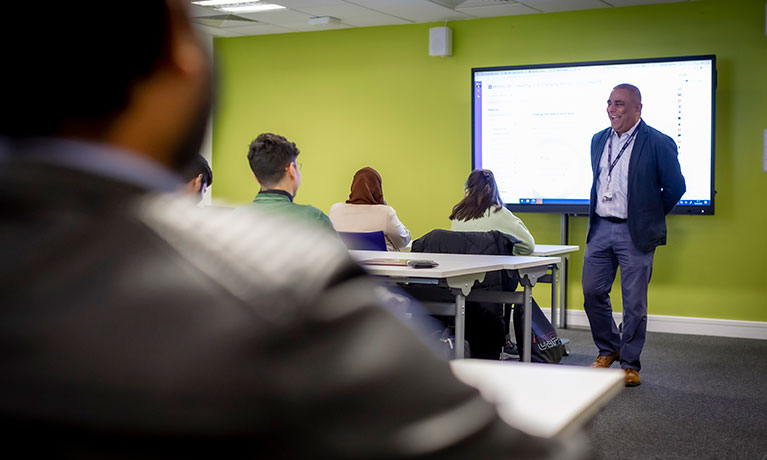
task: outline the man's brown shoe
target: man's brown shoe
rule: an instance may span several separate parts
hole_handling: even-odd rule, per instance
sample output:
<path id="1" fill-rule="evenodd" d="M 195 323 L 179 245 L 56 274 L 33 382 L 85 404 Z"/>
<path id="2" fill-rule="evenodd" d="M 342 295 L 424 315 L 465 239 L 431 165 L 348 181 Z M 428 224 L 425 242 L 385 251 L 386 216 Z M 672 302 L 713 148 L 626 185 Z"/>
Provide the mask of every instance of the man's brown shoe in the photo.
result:
<path id="1" fill-rule="evenodd" d="M 613 362 L 619 359 L 619 351 L 611 354 L 605 355 L 599 355 L 596 359 L 591 365 L 591 367 L 600 368 L 609 368 Z"/>
<path id="2" fill-rule="evenodd" d="M 628 368 L 624 369 L 625 375 L 625 387 L 632 387 L 640 385 L 640 376 L 638 371 L 634 369 Z"/>

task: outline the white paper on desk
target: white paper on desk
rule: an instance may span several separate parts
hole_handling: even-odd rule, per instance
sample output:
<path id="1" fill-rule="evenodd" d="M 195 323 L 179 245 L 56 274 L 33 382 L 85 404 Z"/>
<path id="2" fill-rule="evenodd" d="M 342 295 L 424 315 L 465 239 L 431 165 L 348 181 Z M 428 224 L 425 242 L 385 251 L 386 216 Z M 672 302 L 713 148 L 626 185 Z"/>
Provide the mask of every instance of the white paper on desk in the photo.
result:
<path id="1" fill-rule="evenodd" d="M 459 380 L 478 389 L 484 398 L 496 405 L 500 416 L 506 423 L 530 434 L 542 437 L 553 437 L 579 428 L 623 389 L 623 371 L 545 364 L 469 360 L 454 360 L 450 362 L 452 371 Z"/>

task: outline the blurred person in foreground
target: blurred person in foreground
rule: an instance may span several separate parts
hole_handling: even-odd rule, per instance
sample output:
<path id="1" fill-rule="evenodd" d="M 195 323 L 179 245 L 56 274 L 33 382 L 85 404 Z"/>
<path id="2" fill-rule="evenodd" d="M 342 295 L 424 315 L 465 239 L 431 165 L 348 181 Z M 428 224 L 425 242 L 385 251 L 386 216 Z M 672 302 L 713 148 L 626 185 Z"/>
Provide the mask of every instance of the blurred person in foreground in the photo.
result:
<path id="1" fill-rule="evenodd" d="M 102 2 L 73 5 L 53 1 L 36 13 L 38 36 L 21 48 L 11 27 L 2 29 L 5 57 L 13 72 L 4 72 L 0 132 L 0 248 L 4 256 L 0 271 L 0 370 L 0 413 L 6 450 L 60 458 L 218 458 L 240 456 L 260 458 L 570 458 L 560 443 L 530 437 L 502 422 L 493 407 L 476 390 L 455 380 L 446 362 L 437 359 L 410 330 L 379 306 L 372 294 L 374 283 L 353 263 L 340 243 L 326 232 L 298 226 L 276 216 L 254 213 L 254 217 L 210 214 L 174 193 L 184 182 L 179 173 L 197 155 L 211 100 L 209 64 L 180 0 L 137 2 L 105 21 Z M 23 6 L 9 3 L 9 17 L 23 17 Z"/>

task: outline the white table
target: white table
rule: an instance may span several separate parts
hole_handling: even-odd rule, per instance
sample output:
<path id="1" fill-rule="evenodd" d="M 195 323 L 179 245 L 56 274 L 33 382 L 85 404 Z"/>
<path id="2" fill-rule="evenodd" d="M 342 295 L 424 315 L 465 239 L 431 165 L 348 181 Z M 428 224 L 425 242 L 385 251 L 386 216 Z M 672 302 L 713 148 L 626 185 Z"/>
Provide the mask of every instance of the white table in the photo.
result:
<path id="1" fill-rule="evenodd" d="M 511 425 L 530 434 L 542 437 L 567 437 L 579 429 L 624 388 L 624 372 L 618 369 L 597 369 L 585 367 L 513 362 L 499 362 L 469 359 L 465 360 L 454 360 L 450 362 L 452 371 L 459 380 L 478 389 L 485 399 L 495 404 L 502 419 Z"/>
<path id="2" fill-rule="evenodd" d="M 349 252 L 355 260 L 360 261 L 367 259 L 408 259 L 424 259 L 436 261 L 439 265 L 433 268 L 418 269 L 407 266 L 373 265 L 362 265 L 373 275 L 385 277 L 399 284 L 423 284 L 450 289 L 455 297 L 454 308 L 446 312 L 440 311 L 437 313 L 455 315 L 456 358 L 464 358 L 465 316 L 465 305 L 466 299 L 478 301 L 524 305 L 525 318 L 523 336 L 524 344 L 531 344 L 531 291 L 538 279 L 546 274 L 550 265 L 559 263 L 560 259 L 556 257 L 472 255 L 462 254 L 389 252 L 353 250 Z M 474 283 L 483 281 L 486 273 L 500 270 L 507 270 L 515 272 L 524 288 L 523 292 L 497 292 L 479 291 L 471 292 Z M 530 361 L 530 346 L 525 346 L 523 350 L 522 361 Z M 428 301 L 425 306 L 430 307 Z"/>
<path id="3" fill-rule="evenodd" d="M 536 244 L 534 252 L 530 255 L 535 256 L 549 257 L 554 256 L 560 257 L 560 262 L 550 266 L 552 274 L 541 277 L 538 281 L 545 283 L 551 283 L 551 323 L 556 329 L 557 325 L 557 304 L 559 304 L 559 327 L 566 328 L 566 295 L 565 291 L 567 287 L 566 266 L 569 261 L 569 254 L 579 250 L 579 245 L 552 245 Z M 560 276 L 558 284 L 557 282 L 557 276 L 558 272 Z"/>

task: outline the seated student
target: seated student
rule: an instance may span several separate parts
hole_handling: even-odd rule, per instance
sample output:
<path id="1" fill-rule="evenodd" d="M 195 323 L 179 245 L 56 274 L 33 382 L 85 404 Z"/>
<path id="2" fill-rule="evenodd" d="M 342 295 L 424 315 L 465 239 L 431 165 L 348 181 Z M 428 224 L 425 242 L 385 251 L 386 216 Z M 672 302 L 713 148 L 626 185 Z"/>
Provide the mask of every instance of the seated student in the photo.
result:
<path id="1" fill-rule="evenodd" d="M 293 216 L 303 221 L 311 222 L 332 231 L 333 227 L 328 217 L 320 210 L 310 205 L 295 204 L 294 199 L 301 182 L 301 171 L 296 159 L 300 152 L 295 143 L 288 141 L 285 137 L 270 133 L 261 133 L 250 145 L 248 155 L 249 165 L 261 187 L 253 202 L 244 208 L 249 209 L 258 209 Z"/>
<path id="2" fill-rule="evenodd" d="M 471 171 L 465 185 L 465 194 L 463 199 L 455 205 L 450 216 L 452 231 L 488 231 L 495 230 L 509 234 L 520 240 L 513 248 L 513 255 L 524 255 L 531 254 L 535 248 L 534 238 L 521 220 L 504 207 L 492 171 L 484 169 Z"/>
<path id="3" fill-rule="evenodd" d="M 524 223 L 503 205 L 492 171 L 485 169 L 479 169 L 471 172 L 465 184 L 465 194 L 463 199 L 455 205 L 450 216 L 452 231 L 487 231 L 496 230 L 511 235 L 521 241 L 513 245 L 513 255 L 525 255 L 530 254 L 534 251 L 535 245 L 534 239 Z M 505 319 L 497 306 L 483 305 L 484 308 L 478 310 L 478 314 L 482 314 L 485 318 L 485 325 L 481 327 L 482 331 L 472 333 L 471 336 L 479 336 L 475 341 L 483 339 L 494 349 L 499 340 L 496 332 L 491 339 L 485 331 L 498 331 L 498 324 L 502 322 L 506 337 L 503 341 L 503 359 L 509 358 L 517 354 L 516 347 L 511 341 L 509 331 L 509 310 Z"/>
<path id="4" fill-rule="evenodd" d="M 411 238 L 410 232 L 397 217 L 395 210 L 387 204 L 383 196 L 381 175 L 374 169 L 366 166 L 356 172 L 353 179 L 349 199 L 344 203 L 336 203 L 330 208 L 329 217 L 335 229 L 340 232 L 370 232 L 383 231 L 388 251 L 397 251 L 408 246 Z"/>
<path id="5" fill-rule="evenodd" d="M 183 193 L 195 197 L 198 202 L 201 201 L 206 192 L 207 188 L 212 184 L 212 171 L 207 161 L 202 155 L 198 155 L 185 170 L 184 180 L 187 180 L 186 184 L 182 189 Z"/>

